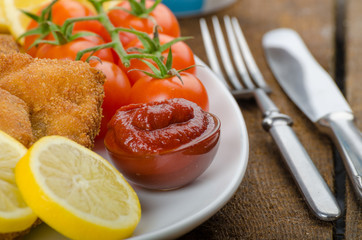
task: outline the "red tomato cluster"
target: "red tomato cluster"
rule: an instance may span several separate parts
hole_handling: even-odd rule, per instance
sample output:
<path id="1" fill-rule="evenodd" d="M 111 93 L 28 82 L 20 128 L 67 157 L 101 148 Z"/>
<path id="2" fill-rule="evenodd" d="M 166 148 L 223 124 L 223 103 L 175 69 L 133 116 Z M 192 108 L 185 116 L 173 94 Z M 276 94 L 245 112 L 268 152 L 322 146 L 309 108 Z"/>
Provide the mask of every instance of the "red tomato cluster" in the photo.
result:
<path id="1" fill-rule="evenodd" d="M 142 61 L 138 59 L 131 59 L 130 65 L 127 69 L 118 59 L 113 50 L 108 48 L 97 51 L 93 54 L 103 61 L 99 62 L 91 61 L 90 65 L 105 72 L 106 80 L 104 85 L 105 95 L 103 106 L 103 117 L 100 136 L 104 136 L 106 129 L 106 125 L 119 107 L 133 103 L 142 103 L 173 98 L 184 98 L 194 102 L 204 109 L 208 111 L 208 97 L 205 88 L 199 79 L 194 75 L 196 69 L 192 68 L 180 74 L 182 81 L 175 76 L 167 78 L 153 78 L 138 70 L 151 72 L 150 68 Z M 86 31 L 95 33 L 99 36 L 85 36 L 61 45 L 53 45 L 46 43 L 41 43 L 29 49 L 39 35 L 32 35 L 25 37 L 24 47 L 30 55 L 40 58 L 75 59 L 78 52 L 87 48 L 94 47 L 112 41 L 106 29 L 100 22 L 93 20 L 74 23 L 73 32 Z M 160 30 L 160 44 L 167 43 L 180 36 L 180 27 L 175 15 L 162 3 L 158 4 L 149 15 L 153 18 L 154 22 L 147 18 L 142 18 L 129 13 L 130 5 L 129 1 L 121 1 L 118 6 L 127 10 L 113 9 L 106 14 L 114 27 L 122 27 L 134 29 L 150 34 L 154 32 L 154 23 L 156 22 Z M 52 6 L 52 21 L 61 27 L 68 18 L 92 16 L 97 14 L 81 3 L 75 0 L 60 0 Z M 173 58 L 172 68 L 179 70 L 195 65 L 194 55 L 190 48 L 183 42 L 177 42 L 171 46 Z M 143 48 L 142 44 L 135 35 L 130 33 L 120 32 L 119 38 L 124 48 Z M 32 20 L 28 27 L 29 30 L 37 27 L 38 23 Z M 146 0 L 146 7 L 152 6 L 154 1 Z M 166 61 L 169 48 L 162 53 Z M 55 40 L 50 33 L 45 40 Z M 81 60 L 85 60 L 90 54 L 85 54 Z M 147 59 L 151 64 L 156 65 L 153 61 Z"/>
<path id="2" fill-rule="evenodd" d="M 70 18 L 92 16 L 96 14 L 87 7 L 79 2 L 75 0 L 61 0 L 52 5 L 52 22 L 58 25 L 63 25 L 66 20 Z M 93 32 L 104 38 L 106 35 L 106 31 L 101 23 L 97 21 L 82 21 L 74 24 L 73 31 L 88 31 Z M 28 54 L 34 57 L 43 57 L 53 58 L 54 54 L 46 55 L 46 49 L 39 50 L 40 46 L 45 44 L 41 44 L 37 47 L 29 48 L 39 35 L 31 35 L 24 38 L 24 49 L 26 49 Z M 77 52 L 90 46 L 88 45 L 84 48 L 80 46 L 72 47 L 73 43 L 72 43 L 67 46 L 67 51 L 63 55 L 69 54 L 71 59 L 75 59 L 71 56 L 75 56 Z M 28 30 L 34 29 L 38 25 L 33 19 L 28 26 L 27 29 Z M 104 43 L 103 39 L 99 38 L 95 44 L 99 44 Z M 53 36 L 50 35 L 45 38 L 48 40 L 54 40 Z M 90 38 L 88 42 L 93 42 L 94 38 Z M 36 56 L 38 51 L 40 56 Z M 38 12 L 39 16 L 42 9 Z M 84 41 L 87 39 L 81 39 Z"/>

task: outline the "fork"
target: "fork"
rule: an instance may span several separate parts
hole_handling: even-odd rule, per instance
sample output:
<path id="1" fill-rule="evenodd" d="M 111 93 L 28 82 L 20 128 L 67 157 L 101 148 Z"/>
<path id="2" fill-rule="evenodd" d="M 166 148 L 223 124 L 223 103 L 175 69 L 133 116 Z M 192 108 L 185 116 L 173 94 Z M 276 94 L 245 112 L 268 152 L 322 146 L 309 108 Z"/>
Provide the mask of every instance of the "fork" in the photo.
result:
<path id="1" fill-rule="evenodd" d="M 327 221 L 331 221 L 336 219 L 342 214 L 335 198 L 291 127 L 292 125 L 292 120 L 289 116 L 282 114 L 269 97 L 268 94 L 271 90 L 264 80 L 262 75 L 255 62 L 246 41 L 237 19 L 234 17 L 224 16 L 224 23 L 229 44 L 237 71 L 234 69 L 223 34 L 223 30 L 217 17 L 213 15 L 212 20 L 217 44 L 227 77 L 228 81 L 225 78 L 218 61 L 212 39 L 205 19 L 201 17 L 200 22 L 201 31 L 208 59 L 211 67 L 218 77 L 225 85 L 236 99 L 254 97 L 264 117 L 262 124 L 265 131 L 269 132 L 279 149 L 292 175 L 308 206 L 317 218 Z"/>

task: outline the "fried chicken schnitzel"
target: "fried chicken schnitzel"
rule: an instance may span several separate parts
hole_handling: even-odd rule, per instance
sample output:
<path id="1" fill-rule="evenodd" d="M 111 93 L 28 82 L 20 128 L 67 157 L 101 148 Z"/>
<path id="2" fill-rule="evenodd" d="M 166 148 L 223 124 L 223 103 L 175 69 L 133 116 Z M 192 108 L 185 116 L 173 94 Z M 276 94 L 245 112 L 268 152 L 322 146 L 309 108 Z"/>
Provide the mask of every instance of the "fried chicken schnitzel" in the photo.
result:
<path id="1" fill-rule="evenodd" d="M 90 67 L 88 63 L 77 61 L 66 60 L 36 59 L 26 54 L 20 53 L 15 42 L 5 35 L 0 35 L 0 129 L 12 136 L 29 148 L 40 137 L 48 135 L 59 135 L 67 137 L 89 148 L 93 147 L 95 138 L 99 131 L 102 114 L 102 104 L 104 95 L 103 86 L 105 77 L 102 72 L 94 68 Z M 29 229 L 22 232 L 0 234 L 0 239 L 13 239 L 25 234 Z M 39 224 L 39 219 L 34 225 Z"/>
<path id="2" fill-rule="evenodd" d="M 0 92 L 0 129 L 15 137 L 27 147 L 43 136 L 50 135 L 60 135 L 65 136 L 89 148 L 93 146 L 95 137 L 98 133 L 102 114 L 101 107 L 104 95 L 103 84 L 106 76 L 100 71 L 91 67 L 86 63 L 80 61 L 41 59 L 36 59 L 26 54 L 20 53 L 17 45 L 12 36 L 0 33 L 0 89 L 5 90 Z M 31 131 L 28 130 L 30 121 Z"/>
<path id="3" fill-rule="evenodd" d="M 50 135 L 60 135 L 65 136 L 89 148 L 93 146 L 95 136 L 98 134 L 102 111 L 101 107 L 103 99 L 103 89 L 104 75 L 99 71 L 80 61 L 74 61 L 43 59 L 35 59 L 26 54 L 18 53 L 12 53 L 8 54 L 0 54 L 0 88 L 7 91 L 18 98 L 25 102 L 29 109 L 29 117 L 34 138 L 36 140 L 43 136 Z M 8 133 L 10 129 L 1 129 Z M 0 119 L 0 121 L 8 121 L 8 119 Z"/>

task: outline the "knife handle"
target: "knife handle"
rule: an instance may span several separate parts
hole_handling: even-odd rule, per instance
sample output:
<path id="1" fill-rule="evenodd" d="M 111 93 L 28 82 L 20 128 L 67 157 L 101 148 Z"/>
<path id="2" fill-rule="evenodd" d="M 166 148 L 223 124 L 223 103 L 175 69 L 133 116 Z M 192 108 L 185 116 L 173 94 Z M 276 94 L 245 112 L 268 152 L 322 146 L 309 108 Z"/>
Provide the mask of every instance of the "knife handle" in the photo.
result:
<path id="1" fill-rule="evenodd" d="M 321 119 L 319 122 L 321 125 L 329 128 L 322 128 L 322 130 L 331 136 L 341 155 L 347 172 L 349 176 L 356 193 L 360 200 L 362 197 L 362 137 L 359 129 L 355 126 L 354 121 L 354 117 L 352 113 L 348 112 L 335 112 L 337 113 L 332 113 Z"/>
<path id="2" fill-rule="evenodd" d="M 265 117 L 263 123 L 263 127 L 269 132 L 276 143 L 293 177 L 305 199 L 309 207 L 316 216 L 321 220 L 330 221 L 337 219 L 341 215 L 341 211 L 337 202 L 326 183 L 315 166 L 308 154 L 302 145 L 291 127 L 292 123 L 291 119 L 286 115 L 274 111 L 273 113 Z"/>

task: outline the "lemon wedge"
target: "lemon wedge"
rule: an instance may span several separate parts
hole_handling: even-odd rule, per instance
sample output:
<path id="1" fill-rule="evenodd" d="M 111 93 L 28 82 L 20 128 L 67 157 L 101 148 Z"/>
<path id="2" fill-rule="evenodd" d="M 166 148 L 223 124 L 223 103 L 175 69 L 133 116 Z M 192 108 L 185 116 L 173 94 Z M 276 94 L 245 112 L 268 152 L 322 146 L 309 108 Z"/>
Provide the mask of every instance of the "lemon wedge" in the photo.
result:
<path id="1" fill-rule="evenodd" d="M 137 195 L 119 172 L 106 160 L 94 152 L 64 137 L 56 136 L 48 136 L 40 139 L 30 148 L 24 157 L 20 160 L 15 169 L 16 181 L 25 201 L 44 222 L 62 234 L 72 239 L 118 239 L 130 236 L 139 222 L 141 214 L 140 204 Z"/>
<path id="2" fill-rule="evenodd" d="M 28 150 L 19 142 L 0 130 L 0 233 L 18 232 L 27 229 L 34 223 L 37 217 L 33 211 L 26 205 L 19 190 L 16 185 L 15 180 L 14 168 L 19 160 Z"/>

